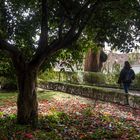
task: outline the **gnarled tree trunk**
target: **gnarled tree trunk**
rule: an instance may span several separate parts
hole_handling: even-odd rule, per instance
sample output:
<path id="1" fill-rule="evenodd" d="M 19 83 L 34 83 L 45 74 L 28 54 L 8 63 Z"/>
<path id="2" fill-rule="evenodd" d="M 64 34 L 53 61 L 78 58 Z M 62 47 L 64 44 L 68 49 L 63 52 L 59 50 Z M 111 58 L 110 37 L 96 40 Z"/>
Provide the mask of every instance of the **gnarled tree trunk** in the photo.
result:
<path id="1" fill-rule="evenodd" d="M 88 51 L 87 55 L 86 55 L 84 67 L 84 71 L 95 72 L 100 72 L 103 66 L 103 63 L 107 60 L 107 56 L 103 50 L 102 48 L 98 48 L 98 49 L 99 50 L 95 51 L 90 48 Z"/>
<path id="2" fill-rule="evenodd" d="M 17 102 L 17 122 L 20 124 L 31 124 L 35 125 L 38 121 L 38 105 L 36 91 L 36 86 L 37 72 L 34 70 L 28 67 L 21 71 L 18 71 L 18 86 L 19 92 Z"/>
<path id="3" fill-rule="evenodd" d="M 90 48 L 88 51 L 87 55 L 86 55 L 84 67 L 84 71 L 95 72 L 101 71 L 100 70 L 100 48 L 99 50 L 95 52 Z"/>

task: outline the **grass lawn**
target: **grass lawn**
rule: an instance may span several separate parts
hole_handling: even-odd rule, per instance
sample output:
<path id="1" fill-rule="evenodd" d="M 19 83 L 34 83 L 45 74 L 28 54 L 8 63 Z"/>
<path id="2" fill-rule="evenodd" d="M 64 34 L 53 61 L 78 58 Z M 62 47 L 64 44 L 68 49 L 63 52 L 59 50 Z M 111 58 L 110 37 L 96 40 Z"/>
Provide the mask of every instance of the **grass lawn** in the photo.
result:
<path id="1" fill-rule="evenodd" d="M 100 101 L 96 101 L 92 99 L 86 98 L 81 97 L 60 92 L 48 91 L 40 90 L 39 88 L 38 92 L 39 110 L 39 121 L 38 128 L 34 129 L 30 126 L 23 126 L 16 124 L 16 111 L 17 109 L 16 104 L 17 92 L 12 92 L 8 93 L 6 92 L 0 92 L 0 140 L 60 140 L 140 140 L 140 110 L 137 109 L 133 109 L 129 107 Z"/>

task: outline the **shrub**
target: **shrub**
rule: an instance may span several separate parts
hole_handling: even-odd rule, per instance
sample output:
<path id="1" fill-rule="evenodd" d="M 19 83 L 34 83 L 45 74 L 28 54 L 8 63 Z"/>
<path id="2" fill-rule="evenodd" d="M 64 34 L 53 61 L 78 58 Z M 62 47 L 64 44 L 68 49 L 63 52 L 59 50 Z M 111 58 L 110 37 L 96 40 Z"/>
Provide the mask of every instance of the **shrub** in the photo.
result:
<path id="1" fill-rule="evenodd" d="M 77 73 L 78 72 L 66 72 L 66 78 L 67 76 L 66 81 L 66 82 L 75 83 L 79 83 L 79 79 Z"/>
<path id="2" fill-rule="evenodd" d="M 103 75 L 105 76 L 105 83 L 111 85 L 116 85 L 118 80 L 119 74 L 115 73 L 110 74 L 112 73 L 110 73 L 108 74 Z"/>
<path id="3" fill-rule="evenodd" d="M 46 82 L 51 80 L 52 81 L 58 81 L 59 75 L 59 73 L 51 70 L 47 71 L 46 71 L 40 74 L 38 80 L 40 82 Z"/>
<path id="4" fill-rule="evenodd" d="M 138 88 L 140 88 L 140 73 L 136 74 L 136 75 L 133 85 Z"/>
<path id="5" fill-rule="evenodd" d="M 49 70 L 48 72 L 46 69 L 46 71 L 40 74 L 38 78 L 39 83 L 51 81 L 56 81 L 54 82 L 59 81 L 63 82 L 66 81 L 71 81 L 70 77 L 71 77 L 72 74 L 73 76 L 73 72 L 58 71 Z"/>
<path id="6" fill-rule="evenodd" d="M 12 78 L 8 77 L 10 78 L 4 77 L 0 77 L 0 82 L 1 80 L 0 86 L 1 84 L 1 89 L 6 90 L 17 90 L 17 83 L 16 78 Z"/>
<path id="7" fill-rule="evenodd" d="M 97 84 L 104 84 L 105 82 L 105 77 L 103 73 L 99 72 L 85 72 L 83 78 L 84 83 Z"/>

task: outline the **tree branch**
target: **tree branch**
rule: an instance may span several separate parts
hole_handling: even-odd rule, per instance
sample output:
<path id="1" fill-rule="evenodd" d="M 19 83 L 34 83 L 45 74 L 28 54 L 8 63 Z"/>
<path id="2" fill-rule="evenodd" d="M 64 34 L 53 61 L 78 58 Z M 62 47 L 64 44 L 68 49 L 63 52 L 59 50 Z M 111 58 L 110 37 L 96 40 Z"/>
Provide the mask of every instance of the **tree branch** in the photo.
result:
<path id="1" fill-rule="evenodd" d="M 41 32 L 39 42 L 38 49 L 37 47 L 36 53 L 30 63 L 31 64 L 36 67 L 38 64 L 39 66 L 39 62 L 40 64 L 44 56 L 45 55 L 41 55 L 46 51 L 46 49 L 48 46 L 48 0 L 42 0 L 41 3 L 42 15 L 41 28 Z"/>
<path id="2" fill-rule="evenodd" d="M 44 50 L 44 47 L 45 49 L 48 45 L 48 0 L 42 0 L 42 14 L 41 29 L 41 33 L 39 42 L 39 46 L 37 50 L 37 51 L 40 50 Z"/>
<path id="3" fill-rule="evenodd" d="M 96 7 L 99 3 L 99 0 L 98 0 L 92 5 L 91 6 L 91 7 L 87 15 L 89 15 L 85 18 L 82 18 L 85 20 L 83 22 L 79 24 L 79 29 L 75 36 L 74 35 L 74 40 L 77 40 L 79 37 L 81 33 L 89 21 L 91 19 L 92 15 L 96 9 Z"/>
<path id="4" fill-rule="evenodd" d="M 98 0 L 93 4 L 89 6 L 91 7 L 88 9 L 88 13 L 82 14 L 80 13 L 84 12 L 85 8 L 87 8 L 90 3 L 90 1 L 91 0 L 87 1 L 75 16 L 75 19 L 73 24 L 68 32 L 64 37 L 60 43 L 59 41 L 59 45 L 55 46 L 54 45 L 49 47 L 52 49 L 51 51 L 55 50 L 54 51 L 58 50 L 62 48 L 67 48 L 72 45 L 71 44 L 71 43 L 77 40 L 79 37 L 81 33 L 90 19 L 91 19 L 92 15 L 94 12 L 95 9 L 96 11 L 96 6 L 101 2 Z M 76 32 L 77 28 L 78 30 L 76 34 Z M 86 18 L 84 17 L 87 16 Z M 82 22 L 79 21 L 81 20 Z"/>
<path id="5" fill-rule="evenodd" d="M 17 55 L 21 53 L 15 46 L 2 39 L 0 39 L 0 49 L 3 50 L 7 51 L 8 52 L 13 55 Z"/>
<path id="6" fill-rule="evenodd" d="M 64 1 L 62 0 L 58 0 L 64 9 L 66 13 L 67 16 L 65 17 L 68 17 L 71 21 L 72 18 L 70 16 L 71 14 L 66 5 Z"/>
<path id="7" fill-rule="evenodd" d="M 21 70 L 25 65 L 25 61 L 23 56 L 20 50 L 18 50 L 18 48 L 4 40 L 0 39 L 0 50 L 4 50 L 8 52 L 9 53 L 14 65 L 17 71 L 18 70 L 20 69 Z"/>
<path id="8" fill-rule="evenodd" d="M 91 2 L 91 0 L 88 0 L 81 8 L 77 13 L 78 14 L 76 14 L 74 19 L 76 20 L 77 19 L 81 17 L 79 16 L 83 16 L 83 14 L 84 10 L 88 7 Z M 96 2 L 97 2 L 97 1 L 96 0 Z"/>
<path id="9" fill-rule="evenodd" d="M 93 5 L 93 7 L 91 4 L 91 8 L 89 8 L 88 7 L 88 6 L 90 2 L 90 0 L 88 2 L 84 4 L 82 8 L 80 10 L 75 16 L 73 24 L 70 29 L 61 40 L 56 40 L 51 43 L 41 54 L 41 55 L 36 56 L 31 62 L 31 64 L 36 66 L 39 67 L 43 62 L 46 59 L 53 54 L 59 50 L 64 48 L 68 48 L 69 45 L 70 47 L 72 42 L 73 43 L 80 35 L 82 31 L 86 25 L 93 13 L 93 9 L 96 8 L 96 7 L 99 2 L 99 0 L 96 1 Z M 84 13 L 85 8 L 88 8 L 88 11 L 89 9 L 88 17 L 87 15 L 87 13 Z M 81 19 L 85 22 L 80 23 Z M 86 15 L 87 17 L 85 20 L 82 19 L 85 18 Z M 80 12 L 81 12 L 85 14 L 84 15 L 82 13 L 82 16 Z M 76 30 L 78 29 L 78 31 L 76 34 Z"/>
<path id="10" fill-rule="evenodd" d="M 59 2 L 59 11 L 60 17 L 59 21 L 58 25 L 59 23 L 58 28 L 58 39 L 61 40 L 62 40 L 63 27 L 65 20 L 64 15 L 62 14 L 63 10 L 62 12 L 62 6 Z"/>

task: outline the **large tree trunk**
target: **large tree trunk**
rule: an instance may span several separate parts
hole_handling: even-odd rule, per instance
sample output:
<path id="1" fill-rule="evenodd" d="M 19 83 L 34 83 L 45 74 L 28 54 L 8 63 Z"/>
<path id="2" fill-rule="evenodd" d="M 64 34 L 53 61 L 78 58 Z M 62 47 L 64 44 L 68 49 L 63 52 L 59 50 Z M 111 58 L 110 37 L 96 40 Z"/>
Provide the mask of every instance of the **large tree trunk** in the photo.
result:
<path id="1" fill-rule="evenodd" d="M 102 70 L 103 64 L 107 59 L 107 55 L 103 50 L 103 48 L 99 48 L 97 49 L 99 50 L 95 51 L 90 48 L 88 51 L 87 55 L 86 55 L 84 67 L 84 71 L 95 72 L 100 72 Z"/>
<path id="2" fill-rule="evenodd" d="M 36 91 L 36 86 L 37 72 L 34 70 L 29 69 L 31 68 L 27 68 L 22 71 L 18 72 L 18 86 L 19 92 L 17 102 L 17 122 L 20 124 L 30 124 L 35 125 L 38 121 L 38 105 Z"/>
<path id="3" fill-rule="evenodd" d="M 84 71 L 95 72 L 101 71 L 100 70 L 100 48 L 99 50 L 95 52 L 90 48 L 88 51 L 87 55 L 86 55 L 84 67 Z"/>

